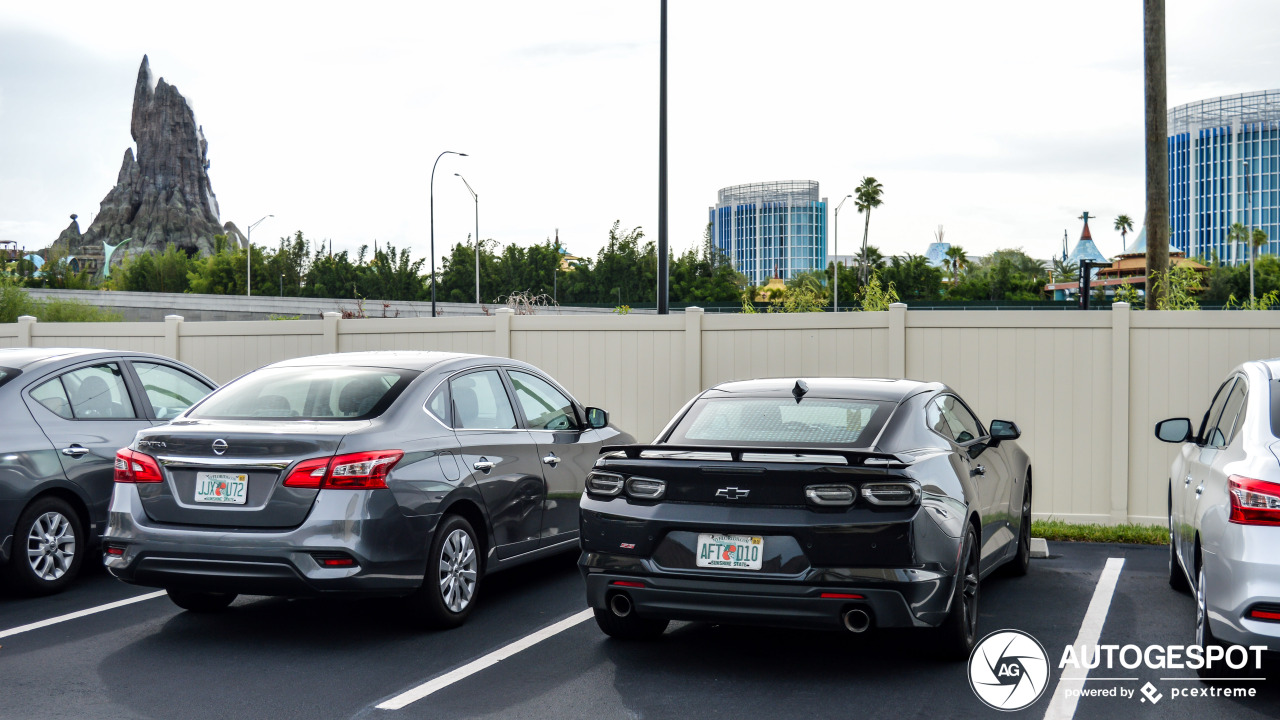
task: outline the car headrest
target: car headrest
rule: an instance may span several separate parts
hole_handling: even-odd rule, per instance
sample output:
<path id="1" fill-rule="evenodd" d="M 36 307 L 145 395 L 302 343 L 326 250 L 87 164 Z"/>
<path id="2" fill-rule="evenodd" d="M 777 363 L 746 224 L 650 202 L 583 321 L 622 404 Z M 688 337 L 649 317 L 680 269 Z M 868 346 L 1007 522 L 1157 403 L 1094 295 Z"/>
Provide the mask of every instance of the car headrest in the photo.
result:
<path id="1" fill-rule="evenodd" d="M 339 413 L 346 416 L 356 417 L 365 415 L 373 408 L 385 393 L 386 388 L 378 378 L 369 377 L 352 380 L 344 387 L 339 396 Z"/>

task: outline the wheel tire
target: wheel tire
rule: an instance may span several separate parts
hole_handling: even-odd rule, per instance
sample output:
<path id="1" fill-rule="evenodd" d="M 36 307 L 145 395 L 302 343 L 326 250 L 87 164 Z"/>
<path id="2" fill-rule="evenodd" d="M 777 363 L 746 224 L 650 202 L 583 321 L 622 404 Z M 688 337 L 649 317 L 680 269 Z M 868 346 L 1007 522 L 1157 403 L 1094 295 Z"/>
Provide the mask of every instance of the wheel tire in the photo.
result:
<path id="1" fill-rule="evenodd" d="M 236 593 L 220 593 L 166 589 L 169 599 L 177 606 L 187 611 L 198 613 L 212 613 L 224 610 L 238 597 Z"/>
<path id="2" fill-rule="evenodd" d="M 1029 572 L 1031 556 L 1031 510 L 1032 490 L 1029 477 L 1026 483 L 1022 508 L 1018 543 L 1014 559 L 1008 565 L 1007 575 L 1015 576 L 1024 576 Z"/>
<path id="3" fill-rule="evenodd" d="M 1181 593 L 1188 593 L 1192 591 L 1186 574 L 1178 561 L 1173 530 L 1173 518 L 1170 511 L 1169 522 L 1169 556 L 1168 560 L 1169 578 L 1169 585 L 1175 590 Z"/>
<path id="4" fill-rule="evenodd" d="M 432 538 L 423 585 L 411 596 L 410 601 L 423 624 L 428 627 L 443 629 L 456 627 L 463 624 L 475 606 L 481 582 L 481 556 L 475 531 L 464 517 L 450 514 L 443 517 Z"/>
<path id="5" fill-rule="evenodd" d="M 603 632 L 612 638 L 625 641 L 640 641 L 657 639 L 664 633 L 669 624 L 669 620 L 646 618 L 639 617 L 633 612 L 625 617 L 619 617 L 607 609 L 593 609 L 594 614 L 597 625 Z"/>
<path id="6" fill-rule="evenodd" d="M 69 503 L 57 497 L 43 497 L 34 501 L 24 509 L 14 530 L 13 550 L 8 567 L 8 576 L 14 588 L 26 595 L 47 595 L 62 591 L 72 582 L 79 572 L 86 549 L 83 519 Z"/>
<path id="7" fill-rule="evenodd" d="M 1194 644 L 1206 650 L 1211 646 L 1219 646 L 1224 644 L 1214 636 L 1210 625 L 1207 610 L 1207 589 L 1202 561 L 1198 566 L 1197 584 L 1195 589 L 1196 605 L 1196 623 Z M 1202 677 L 1212 677 L 1221 673 L 1222 667 L 1215 669 L 1202 666 L 1197 672 Z"/>
<path id="8" fill-rule="evenodd" d="M 976 531 L 969 525 L 965 536 L 961 567 L 957 567 L 957 576 L 949 613 L 943 623 L 937 630 L 938 650 L 941 657 L 951 660 L 967 660 L 976 642 L 977 631 L 978 603 L 980 595 L 980 554 Z"/>

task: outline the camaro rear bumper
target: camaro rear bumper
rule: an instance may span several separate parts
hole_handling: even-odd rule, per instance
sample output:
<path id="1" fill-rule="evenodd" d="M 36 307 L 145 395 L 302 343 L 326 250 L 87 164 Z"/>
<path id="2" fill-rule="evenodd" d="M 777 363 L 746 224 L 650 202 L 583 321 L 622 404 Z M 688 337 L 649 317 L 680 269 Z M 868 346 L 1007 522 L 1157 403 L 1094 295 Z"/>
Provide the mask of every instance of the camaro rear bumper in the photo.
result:
<path id="1" fill-rule="evenodd" d="M 121 555 L 104 554 L 104 563 L 111 574 L 128 583 L 154 587 L 256 595 L 307 596 L 333 593 L 406 594 L 421 586 L 430 536 L 439 515 L 407 518 L 393 501 L 379 502 L 370 498 L 375 491 L 321 491 L 305 521 L 296 528 L 251 530 L 164 525 L 148 520 L 135 487 L 117 484 L 112 500 L 103 548 L 123 550 Z M 356 564 L 346 567 L 322 567 L 323 557 L 349 556 Z"/>

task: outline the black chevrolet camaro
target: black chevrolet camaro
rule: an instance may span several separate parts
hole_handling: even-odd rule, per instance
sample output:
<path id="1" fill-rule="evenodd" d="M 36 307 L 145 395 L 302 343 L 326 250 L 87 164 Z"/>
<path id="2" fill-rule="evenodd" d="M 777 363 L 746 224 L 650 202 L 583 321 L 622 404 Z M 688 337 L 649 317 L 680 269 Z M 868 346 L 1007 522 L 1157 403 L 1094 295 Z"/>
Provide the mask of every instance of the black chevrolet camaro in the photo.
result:
<path id="1" fill-rule="evenodd" d="M 601 630 L 616 638 L 635 639 L 660 636 L 671 619 L 838 629 L 859 633 L 873 627 L 934 628 L 942 651 L 965 657 L 974 645 L 980 580 L 1004 564 L 1015 574 L 1026 573 L 1030 556 L 1031 467 L 1028 457 L 1014 442 L 1020 433 L 1014 422 L 995 420 L 987 430 L 954 391 L 941 384 L 899 380 L 820 378 L 731 382 L 711 388 L 689 402 L 650 445 L 609 446 L 588 477 L 581 507 L 581 566 L 589 601 Z"/>

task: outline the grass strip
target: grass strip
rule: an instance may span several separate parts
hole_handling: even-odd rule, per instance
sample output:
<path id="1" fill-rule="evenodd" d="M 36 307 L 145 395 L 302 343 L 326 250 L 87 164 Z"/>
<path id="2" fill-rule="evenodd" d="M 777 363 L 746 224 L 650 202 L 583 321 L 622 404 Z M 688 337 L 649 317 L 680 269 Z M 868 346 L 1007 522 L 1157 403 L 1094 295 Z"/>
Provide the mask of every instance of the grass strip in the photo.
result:
<path id="1" fill-rule="evenodd" d="M 1168 541 L 1168 528 L 1161 525 L 1121 524 L 1117 525 L 1085 524 L 1069 523 L 1061 520 L 1049 519 L 1047 520 L 1034 520 L 1032 524 L 1032 535 L 1052 541 L 1081 542 L 1101 542 L 1158 545 L 1166 545 Z"/>

